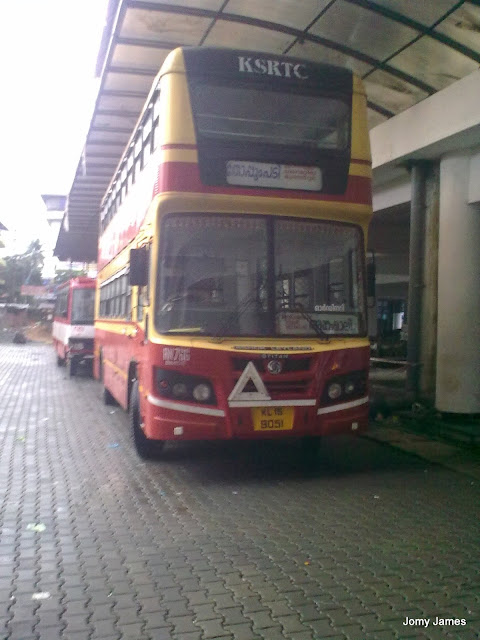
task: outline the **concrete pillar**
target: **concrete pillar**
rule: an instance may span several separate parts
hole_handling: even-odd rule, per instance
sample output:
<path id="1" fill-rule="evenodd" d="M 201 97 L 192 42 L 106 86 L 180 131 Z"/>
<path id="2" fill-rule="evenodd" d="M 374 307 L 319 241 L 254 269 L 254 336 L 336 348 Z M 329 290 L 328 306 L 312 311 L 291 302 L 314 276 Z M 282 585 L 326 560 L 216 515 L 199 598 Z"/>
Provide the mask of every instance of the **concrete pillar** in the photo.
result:
<path id="1" fill-rule="evenodd" d="M 469 414 L 480 413 L 480 208 L 478 204 L 468 204 L 470 157 L 469 153 L 457 153 L 443 157 L 440 164 L 439 260 L 438 283 L 438 326 L 436 388 L 436 407 L 439 411 Z"/>
<path id="2" fill-rule="evenodd" d="M 425 189 L 425 229 L 423 279 L 423 292 L 421 310 L 421 333 L 420 358 L 421 362 L 418 395 L 420 399 L 433 407 L 435 400 L 436 372 L 437 339 L 438 272 L 439 212 L 439 180 L 440 170 L 438 162 L 431 162 L 427 171 Z"/>
<path id="3" fill-rule="evenodd" d="M 423 162 L 412 163 L 411 172 L 411 186 L 412 190 L 410 220 L 409 273 L 408 307 L 407 376 L 407 390 L 416 396 L 418 392 L 420 375 L 421 320 L 422 302 L 424 287 L 423 276 L 425 229 L 425 193 L 426 177 L 428 165 Z"/>

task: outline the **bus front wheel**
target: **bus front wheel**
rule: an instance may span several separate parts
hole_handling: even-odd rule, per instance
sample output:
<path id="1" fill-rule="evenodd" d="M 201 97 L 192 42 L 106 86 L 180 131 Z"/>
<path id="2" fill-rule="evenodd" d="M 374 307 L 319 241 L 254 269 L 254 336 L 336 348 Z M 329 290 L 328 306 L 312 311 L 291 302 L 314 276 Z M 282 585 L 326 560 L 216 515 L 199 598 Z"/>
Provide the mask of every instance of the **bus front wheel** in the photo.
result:
<path id="1" fill-rule="evenodd" d="M 147 438 L 142 430 L 140 408 L 140 398 L 139 394 L 138 381 L 134 380 L 132 387 L 130 401 L 130 406 L 129 410 L 133 441 L 137 452 L 139 456 L 145 459 L 150 459 L 158 457 L 162 450 L 164 445 L 164 441 L 153 441 Z"/>

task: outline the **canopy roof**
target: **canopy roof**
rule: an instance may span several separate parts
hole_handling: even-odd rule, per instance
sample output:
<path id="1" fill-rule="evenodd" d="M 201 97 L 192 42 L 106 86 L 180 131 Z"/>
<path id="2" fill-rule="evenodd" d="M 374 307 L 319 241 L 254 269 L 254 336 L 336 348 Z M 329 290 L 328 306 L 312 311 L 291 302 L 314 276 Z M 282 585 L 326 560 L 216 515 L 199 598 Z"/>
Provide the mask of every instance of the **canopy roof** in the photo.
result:
<path id="1" fill-rule="evenodd" d="M 97 75 L 101 77 L 100 87 L 84 148 L 68 199 L 67 210 L 54 253 L 62 259 L 96 261 L 99 204 L 131 134 L 154 78 L 169 52 L 177 46 L 222 46 L 282 54 L 348 67 L 362 77 L 367 91 L 370 128 L 381 123 L 474 71 L 480 64 L 480 0 L 173 0 L 169 3 L 158 0 L 110 0 L 106 24 L 97 63 Z"/>

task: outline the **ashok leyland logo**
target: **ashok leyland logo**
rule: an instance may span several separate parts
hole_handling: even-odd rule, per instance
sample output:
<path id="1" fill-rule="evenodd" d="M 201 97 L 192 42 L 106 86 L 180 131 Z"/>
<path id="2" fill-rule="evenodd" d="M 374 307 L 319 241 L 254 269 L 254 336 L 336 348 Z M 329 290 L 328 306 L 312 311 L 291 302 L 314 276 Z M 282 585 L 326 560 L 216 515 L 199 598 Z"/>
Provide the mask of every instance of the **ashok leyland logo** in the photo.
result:
<path id="1" fill-rule="evenodd" d="M 250 73 L 289 78 L 295 77 L 302 80 L 308 79 L 308 75 L 304 64 L 268 59 L 257 58 L 253 59 L 246 56 L 238 56 L 239 64 L 239 71 L 243 73 Z"/>

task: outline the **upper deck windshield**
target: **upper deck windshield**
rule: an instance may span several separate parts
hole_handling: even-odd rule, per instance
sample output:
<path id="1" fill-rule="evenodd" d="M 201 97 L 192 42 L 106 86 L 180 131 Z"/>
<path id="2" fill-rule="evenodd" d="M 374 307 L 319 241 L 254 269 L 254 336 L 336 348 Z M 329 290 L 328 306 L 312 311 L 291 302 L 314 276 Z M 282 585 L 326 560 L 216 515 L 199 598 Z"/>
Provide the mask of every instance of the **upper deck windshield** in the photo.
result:
<path id="1" fill-rule="evenodd" d="M 349 143 L 351 113 L 349 105 L 343 98 L 301 94 L 248 86 L 236 86 L 201 84 L 194 84 L 191 88 L 193 109 L 199 134 L 205 138 L 248 143 L 290 146 L 319 150 L 323 149 L 344 151 Z"/>
<path id="2" fill-rule="evenodd" d="M 71 324 L 94 324 L 94 311 L 95 289 L 91 288 L 83 288 L 85 289 L 75 288 L 72 293 L 72 301 Z"/>
<path id="3" fill-rule="evenodd" d="M 187 49 L 183 52 L 192 113 L 195 129 L 200 178 L 203 184 L 220 186 L 235 185 L 241 188 L 282 189 L 307 190 L 325 194 L 344 194 L 347 185 L 351 153 L 351 138 L 353 99 L 353 74 L 345 69 L 279 56 L 259 56 L 246 52 L 211 49 L 207 48 Z M 291 180 L 296 167 L 311 172 L 309 180 Z M 353 126 L 362 127 L 364 122 L 355 120 Z"/>
<path id="4" fill-rule="evenodd" d="M 362 253 L 363 239 L 361 229 L 350 224 L 275 217 L 183 214 L 168 217 L 163 224 L 156 313 L 156 326 L 161 333 L 200 334 L 215 336 L 352 336 L 365 334 L 364 286 Z"/>

